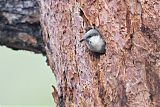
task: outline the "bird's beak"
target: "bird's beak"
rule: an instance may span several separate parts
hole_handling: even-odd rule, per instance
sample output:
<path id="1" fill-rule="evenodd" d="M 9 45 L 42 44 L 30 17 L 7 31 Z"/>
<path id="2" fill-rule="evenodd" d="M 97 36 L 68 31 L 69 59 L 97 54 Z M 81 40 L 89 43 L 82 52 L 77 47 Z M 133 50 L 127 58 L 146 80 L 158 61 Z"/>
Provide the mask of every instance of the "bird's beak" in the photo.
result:
<path id="1" fill-rule="evenodd" d="M 86 39 L 81 39 L 80 42 L 82 42 Z"/>

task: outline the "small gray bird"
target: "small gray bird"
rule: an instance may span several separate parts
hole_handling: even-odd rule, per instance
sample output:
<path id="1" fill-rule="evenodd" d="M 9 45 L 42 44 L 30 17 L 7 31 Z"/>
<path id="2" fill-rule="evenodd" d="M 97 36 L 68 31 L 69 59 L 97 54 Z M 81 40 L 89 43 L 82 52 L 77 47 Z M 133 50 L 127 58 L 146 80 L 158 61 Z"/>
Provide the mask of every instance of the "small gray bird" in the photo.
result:
<path id="1" fill-rule="evenodd" d="M 86 41 L 88 48 L 93 52 L 97 53 L 101 53 L 101 54 L 105 53 L 106 49 L 105 48 L 106 43 L 101 36 L 101 35 L 97 29 L 93 28 L 89 30 L 84 34 L 82 41 L 81 39 L 80 42 L 85 41 Z"/>

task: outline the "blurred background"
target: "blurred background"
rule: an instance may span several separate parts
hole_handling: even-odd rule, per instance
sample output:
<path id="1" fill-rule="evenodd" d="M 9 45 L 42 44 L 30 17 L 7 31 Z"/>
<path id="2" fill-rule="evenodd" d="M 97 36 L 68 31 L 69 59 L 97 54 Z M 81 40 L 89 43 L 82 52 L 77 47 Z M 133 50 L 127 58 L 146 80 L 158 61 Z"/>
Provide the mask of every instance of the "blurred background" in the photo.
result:
<path id="1" fill-rule="evenodd" d="M 41 106 L 46 107 L 55 107 L 54 102 L 51 92 L 52 94 L 52 85 L 56 85 L 54 76 L 49 66 L 47 66 L 46 59 L 46 57 L 45 57 L 40 54 L 36 54 L 32 52 L 24 51 L 15 51 L 5 47 L 0 47 L 0 107 L 9 107 L 9 106 L 13 107 L 22 106 L 37 107 Z"/>

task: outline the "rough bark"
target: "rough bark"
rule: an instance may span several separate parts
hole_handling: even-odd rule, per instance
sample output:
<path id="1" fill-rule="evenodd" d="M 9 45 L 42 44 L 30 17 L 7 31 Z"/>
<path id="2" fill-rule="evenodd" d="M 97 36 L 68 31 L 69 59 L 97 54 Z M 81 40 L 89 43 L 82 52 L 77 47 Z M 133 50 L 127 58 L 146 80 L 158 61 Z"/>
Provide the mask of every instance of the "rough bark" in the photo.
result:
<path id="1" fill-rule="evenodd" d="M 49 63 L 55 75 L 58 84 L 57 89 L 54 87 L 53 95 L 55 99 L 56 105 L 62 107 L 66 106 L 81 107 L 156 107 L 160 107 L 160 33 L 160 7 L 159 9 L 160 4 L 159 0 L 151 0 L 153 1 L 145 0 L 76 0 L 78 1 L 72 0 L 69 1 L 65 0 L 41 0 L 42 17 L 41 21 L 44 31 L 44 39 L 46 46 L 46 50 Z M 85 44 L 79 42 L 85 31 L 84 29 L 94 25 L 100 31 L 107 43 L 106 47 L 107 51 L 104 55 L 93 55 L 87 48 Z"/>
<path id="2" fill-rule="evenodd" d="M 41 53 L 45 54 L 44 45 L 41 31 L 40 22 L 39 18 L 40 14 L 38 2 L 35 0 L 1 0 L 0 3 L 0 45 L 4 45 L 13 49 L 20 49 L 32 51 L 37 53 Z"/>

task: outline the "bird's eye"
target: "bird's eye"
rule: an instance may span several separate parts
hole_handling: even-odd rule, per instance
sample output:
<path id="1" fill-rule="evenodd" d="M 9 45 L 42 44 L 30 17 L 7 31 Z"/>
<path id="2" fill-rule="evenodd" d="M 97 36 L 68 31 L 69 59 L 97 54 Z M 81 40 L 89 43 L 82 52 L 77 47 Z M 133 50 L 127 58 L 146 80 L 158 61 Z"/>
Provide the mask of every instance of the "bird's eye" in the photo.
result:
<path id="1" fill-rule="evenodd" d="M 89 44 L 93 44 L 92 43 L 89 39 Z"/>

